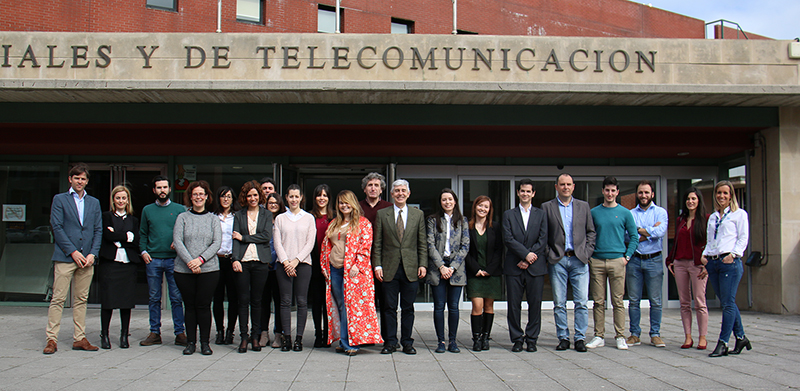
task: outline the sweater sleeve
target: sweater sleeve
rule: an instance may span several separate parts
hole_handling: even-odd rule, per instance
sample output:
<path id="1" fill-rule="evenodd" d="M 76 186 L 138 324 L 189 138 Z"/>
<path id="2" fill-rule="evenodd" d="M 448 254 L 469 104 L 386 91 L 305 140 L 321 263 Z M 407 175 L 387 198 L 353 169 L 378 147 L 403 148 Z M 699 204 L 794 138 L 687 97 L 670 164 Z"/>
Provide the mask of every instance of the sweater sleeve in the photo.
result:
<path id="1" fill-rule="evenodd" d="M 624 255 L 629 258 L 632 257 L 638 246 L 639 238 L 638 229 L 632 215 L 630 211 L 628 211 L 626 225 L 626 230 L 630 237 L 630 240 L 627 245 L 627 249 Z"/>
<path id="2" fill-rule="evenodd" d="M 299 261 L 306 263 L 311 264 L 310 254 L 314 247 L 316 240 L 316 225 L 313 216 L 309 214 L 309 215 L 303 217 L 302 221 L 305 226 L 305 238 L 298 238 L 301 246 L 296 257 Z"/>
<path id="3" fill-rule="evenodd" d="M 288 260 L 287 254 L 283 245 L 283 240 L 281 229 L 283 222 L 285 216 L 279 215 L 275 221 L 273 232 L 273 242 L 278 262 L 282 263 Z"/>
<path id="4" fill-rule="evenodd" d="M 177 217 L 174 227 L 173 232 L 173 241 L 178 257 L 177 257 L 181 262 L 186 263 L 193 259 L 185 244 L 184 240 L 186 221 L 186 216 L 182 214 Z"/>
<path id="5" fill-rule="evenodd" d="M 205 260 L 209 260 L 215 257 L 221 246 L 222 241 L 222 237 L 221 224 L 218 218 L 212 214 L 205 215 L 212 217 L 207 219 L 210 223 L 210 228 L 212 232 L 212 241 L 208 248 L 199 255 Z"/>

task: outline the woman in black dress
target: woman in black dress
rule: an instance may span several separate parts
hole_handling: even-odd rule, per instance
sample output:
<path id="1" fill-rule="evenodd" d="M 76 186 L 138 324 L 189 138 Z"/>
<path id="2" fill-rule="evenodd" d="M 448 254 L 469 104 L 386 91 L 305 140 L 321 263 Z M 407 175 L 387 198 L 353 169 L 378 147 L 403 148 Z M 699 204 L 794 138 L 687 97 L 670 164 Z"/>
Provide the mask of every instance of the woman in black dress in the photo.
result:
<path id="1" fill-rule="evenodd" d="M 120 348 L 129 348 L 128 338 L 131 310 L 135 305 L 135 293 L 137 264 L 142 263 L 139 254 L 139 221 L 133 214 L 130 190 L 124 186 L 116 186 L 111 193 L 111 211 L 104 212 L 102 216 L 103 228 L 101 247 L 99 254 L 98 277 L 100 288 L 101 314 L 101 348 L 110 350 L 109 327 L 113 309 L 118 308 L 121 316 Z"/>

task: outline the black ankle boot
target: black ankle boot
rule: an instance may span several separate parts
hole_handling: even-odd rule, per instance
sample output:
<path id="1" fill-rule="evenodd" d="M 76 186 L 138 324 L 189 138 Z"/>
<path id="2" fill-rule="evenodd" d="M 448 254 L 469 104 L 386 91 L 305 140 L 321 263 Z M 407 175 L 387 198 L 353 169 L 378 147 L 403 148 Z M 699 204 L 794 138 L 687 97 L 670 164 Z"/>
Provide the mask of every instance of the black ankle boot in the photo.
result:
<path id="1" fill-rule="evenodd" d="M 188 342 L 183 352 L 184 355 L 192 355 L 196 350 L 196 343 L 194 342 Z"/>
<path id="2" fill-rule="evenodd" d="M 216 334 L 215 343 L 216 345 L 220 345 L 224 344 L 225 340 L 225 335 L 224 328 L 219 330 L 218 330 Z"/>
<path id="3" fill-rule="evenodd" d="M 247 351 L 247 347 L 249 340 L 247 336 L 248 335 L 243 335 L 237 351 L 239 352 L 237 353 L 246 353 Z"/>
<path id="4" fill-rule="evenodd" d="M 252 349 L 253 351 L 260 352 L 261 350 L 260 340 L 258 336 L 254 336 L 251 340 Z"/>
<path id="5" fill-rule="evenodd" d="M 127 327 L 121 329 L 120 334 L 120 339 L 119 346 L 124 349 L 129 348 L 129 344 L 128 337 L 129 331 Z"/>
<path id="6" fill-rule="evenodd" d="M 292 349 L 291 339 L 290 334 L 281 334 L 281 351 L 286 352 L 291 351 Z"/>
<path id="7" fill-rule="evenodd" d="M 470 320 L 471 318 L 471 328 L 473 339 L 473 346 L 472 351 L 482 351 L 482 346 L 480 338 L 481 336 L 483 324 L 483 315 L 471 315 Z"/>
<path id="8" fill-rule="evenodd" d="M 103 349 L 110 349 L 111 347 L 109 336 L 109 332 L 107 331 L 101 331 L 100 338 L 101 336 L 101 346 L 99 346 Z"/>
<path id="9" fill-rule="evenodd" d="M 483 324 L 481 340 L 482 344 L 482 350 L 490 350 L 489 340 L 491 340 L 491 336 L 490 336 L 493 324 L 494 314 L 492 313 L 483 313 Z"/>
<path id="10" fill-rule="evenodd" d="M 728 349 L 726 343 L 722 341 L 718 341 L 718 342 L 713 352 L 709 354 L 709 357 L 714 357 L 727 356 L 728 354 Z"/>
<path id="11" fill-rule="evenodd" d="M 314 348 L 320 348 L 324 346 L 324 343 L 322 334 L 321 330 L 317 330 L 315 334 L 315 337 Z"/>
<path id="12" fill-rule="evenodd" d="M 302 351 L 303 349 L 302 339 L 303 337 L 298 335 L 295 340 L 294 345 L 292 349 L 294 351 Z"/>
<path id="13" fill-rule="evenodd" d="M 744 335 L 742 339 L 736 338 L 736 341 L 734 349 L 729 352 L 729 354 L 740 354 L 745 348 L 750 351 L 752 348 L 751 342 Z"/>
<path id="14" fill-rule="evenodd" d="M 204 355 L 212 355 L 213 353 L 212 348 L 211 350 L 209 342 L 201 342 L 201 354 Z"/>
<path id="15" fill-rule="evenodd" d="M 234 332 L 233 328 L 229 328 L 227 331 L 224 342 L 225 345 L 228 345 L 233 344 L 234 338 Z"/>

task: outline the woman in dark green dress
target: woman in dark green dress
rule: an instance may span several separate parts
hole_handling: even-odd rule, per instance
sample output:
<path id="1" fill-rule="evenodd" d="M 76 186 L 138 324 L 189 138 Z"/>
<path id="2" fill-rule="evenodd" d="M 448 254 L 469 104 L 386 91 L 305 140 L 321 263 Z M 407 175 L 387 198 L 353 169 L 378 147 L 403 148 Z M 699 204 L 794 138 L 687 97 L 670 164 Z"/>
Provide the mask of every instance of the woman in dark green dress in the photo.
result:
<path id="1" fill-rule="evenodd" d="M 494 315 L 493 305 L 495 300 L 501 299 L 502 251 L 502 237 L 499 225 L 493 225 L 493 213 L 494 209 L 490 197 L 481 195 L 474 200 L 469 224 L 470 244 L 469 251 L 465 259 L 467 267 L 467 296 L 472 302 L 471 325 L 473 337 L 473 351 L 489 350 L 489 341 Z"/>

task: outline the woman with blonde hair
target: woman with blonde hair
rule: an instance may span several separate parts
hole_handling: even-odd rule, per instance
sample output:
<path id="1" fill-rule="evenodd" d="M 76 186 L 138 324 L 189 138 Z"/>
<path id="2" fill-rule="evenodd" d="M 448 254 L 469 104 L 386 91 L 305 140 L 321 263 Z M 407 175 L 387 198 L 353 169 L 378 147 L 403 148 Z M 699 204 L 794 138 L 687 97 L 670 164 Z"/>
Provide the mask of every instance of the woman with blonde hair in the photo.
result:
<path id="1" fill-rule="evenodd" d="M 363 213 L 353 192 L 345 189 L 338 194 L 336 202 L 337 208 L 336 218 L 329 224 L 321 246 L 321 262 L 322 272 L 327 281 L 328 344 L 338 339 L 340 343 L 336 350 L 351 356 L 357 354 L 360 345 L 383 343 L 378 319 L 374 304 L 374 284 L 371 264 L 372 226 Z"/>
<path id="2" fill-rule="evenodd" d="M 714 212 L 708 220 L 707 229 L 707 242 L 701 261 L 708 273 L 708 279 L 719 297 L 723 312 L 721 329 L 719 339 L 715 349 L 709 356 L 714 357 L 726 356 L 730 354 L 739 354 L 744 348 L 751 349 L 751 344 L 745 335 L 739 310 L 736 301 L 736 294 L 743 272 L 743 267 L 741 259 L 748 244 L 749 232 L 748 214 L 743 210 L 739 208 L 733 185 L 730 181 L 725 180 L 717 183 L 714 189 Z M 727 344 L 732 331 L 736 338 L 735 348 L 729 352 Z"/>
<path id="3" fill-rule="evenodd" d="M 139 220 L 133 216 L 133 210 L 130 190 L 126 187 L 121 185 L 115 187 L 111 193 L 111 209 L 102 214 L 103 229 L 98 268 L 98 279 L 100 286 L 101 316 L 101 348 L 110 350 L 109 327 L 114 307 L 119 309 L 121 320 L 120 341 L 119 348 L 129 348 L 128 338 L 131 310 L 135 305 L 135 296 L 137 265 L 142 263 L 139 253 Z"/>

